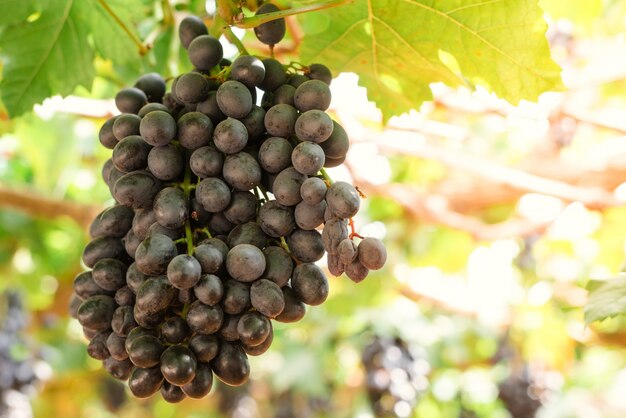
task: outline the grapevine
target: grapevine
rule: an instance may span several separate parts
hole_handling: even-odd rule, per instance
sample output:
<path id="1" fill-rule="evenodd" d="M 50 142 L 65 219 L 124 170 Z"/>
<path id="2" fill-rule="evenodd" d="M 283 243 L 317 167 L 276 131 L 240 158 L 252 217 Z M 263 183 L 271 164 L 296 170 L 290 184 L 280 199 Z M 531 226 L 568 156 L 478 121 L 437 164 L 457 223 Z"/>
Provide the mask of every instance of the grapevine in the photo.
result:
<path id="1" fill-rule="evenodd" d="M 361 194 L 348 182 L 333 182 L 323 168 L 339 166 L 345 159 L 350 144 L 345 130 L 326 113 L 331 101 L 331 72 L 324 64 L 284 65 L 273 58 L 261 58 L 247 54 L 244 48 L 235 61 L 224 60 L 221 42 L 210 35 L 202 20 L 192 15 L 181 22 L 178 35 L 195 70 L 173 78 L 169 93 L 164 78 L 152 72 L 141 77 L 133 87 L 122 89 L 114 99 L 120 113 L 104 123 L 99 134 L 100 143 L 113 151 L 101 174 L 117 204 L 101 212 L 90 226 L 91 241 L 83 251 L 83 263 L 90 269 L 79 274 L 74 281 L 75 298 L 80 305 L 74 313 L 89 340 L 88 355 L 102 362 L 112 377 L 127 381 L 131 392 L 141 399 L 159 392 L 168 403 L 205 396 L 211 391 L 214 375 L 229 386 L 243 385 L 250 376 L 248 357 L 262 355 L 273 343 L 272 321 L 292 323 L 304 317 L 307 307 L 322 304 L 330 294 L 326 273 L 315 263 L 327 254 L 329 272 L 337 277 L 344 273 L 356 283 L 364 279 L 370 270 L 382 269 L 387 256 L 382 241 L 356 234 L 353 218 L 360 208 Z M 260 24 L 253 29 L 257 38 L 271 48 L 285 36 L 285 21 L 281 18 Z M 257 15 L 279 10 L 268 3 L 257 10 Z"/>

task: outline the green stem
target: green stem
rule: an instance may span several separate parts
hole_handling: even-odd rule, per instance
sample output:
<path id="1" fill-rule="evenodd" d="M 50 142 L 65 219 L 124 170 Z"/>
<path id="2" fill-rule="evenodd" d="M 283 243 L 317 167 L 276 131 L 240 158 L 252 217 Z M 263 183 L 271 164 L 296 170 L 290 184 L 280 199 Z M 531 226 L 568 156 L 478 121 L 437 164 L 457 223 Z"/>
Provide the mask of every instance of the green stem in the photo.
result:
<path id="1" fill-rule="evenodd" d="M 235 45 L 239 51 L 241 55 L 250 55 L 241 41 L 234 33 L 230 27 L 225 27 L 223 33 L 225 37 L 226 37 L 228 41 Z"/>
<path id="2" fill-rule="evenodd" d="M 266 201 L 266 202 L 270 200 L 266 189 L 262 186 L 258 186 L 258 188 L 261 192 Z"/>
<path id="3" fill-rule="evenodd" d="M 163 13 L 163 25 L 167 27 L 171 26 L 175 23 L 174 18 L 174 13 L 171 5 L 169 0 L 161 0 L 161 5 Z"/>
<path id="4" fill-rule="evenodd" d="M 286 242 L 285 238 L 281 236 L 280 239 L 281 243 L 281 247 L 290 254 L 291 254 L 288 244 Z"/>
<path id="5" fill-rule="evenodd" d="M 356 1 L 354 0 L 323 0 L 310 5 L 278 11 L 270 13 L 246 17 L 241 15 L 234 17 L 234 25 L 241 28 L 252 28 L 267 22 L 288 16 L 310 12 L 335 7 Z"/>
<path id="6" fill-rule="evenodd" d="M 191 230 L 191 224 L 189 219 L 188 219 L 185 224 L 185 236 L 187 247 L 187 254 L 189 255 L 193 255 L 194 246 L 193 241 L 193 234 Z"/>
<path id="7" fill-rule="evenodd" d="M 181 313 L 181 318 L 186 320 L 188 312 L 190 308 L 190 304 L 184 304 L 183 309 Z"/>
<path id="8" fill-rule="evenodd" d="M 186 200 L 189 205 L 191 190 L 195 187 L 192 187 L 191 182 L 191 170 L 187 159 L 187 163 L 185 169 L 184 181 L 183 182 L 182 187 Z M 192 256 L 194 248 L 193 235 L 191 228 L 191 220 L 188 218 L 185 223 L 185 238 L 187 246 L 187 254 Z"/>
<path id="9" fill-rule="evenodd" d="M 105 10 L 116 22 L 121 28 L 131 39 L 135 43 L 138 48 L 140 55 L 144 56 L 149 50 L 143 43 L 126 25 L 109 6 L 104 0 L 97 0 L 100 4 Z"/>
<path id="10" fill-rule="evenodd" d="M 320 171 L 320 173 L 323 179 L 330 184 L 333 184 L 333 180 L 332 179 L 328 174 L 324 168 L 321 168 Z"/>

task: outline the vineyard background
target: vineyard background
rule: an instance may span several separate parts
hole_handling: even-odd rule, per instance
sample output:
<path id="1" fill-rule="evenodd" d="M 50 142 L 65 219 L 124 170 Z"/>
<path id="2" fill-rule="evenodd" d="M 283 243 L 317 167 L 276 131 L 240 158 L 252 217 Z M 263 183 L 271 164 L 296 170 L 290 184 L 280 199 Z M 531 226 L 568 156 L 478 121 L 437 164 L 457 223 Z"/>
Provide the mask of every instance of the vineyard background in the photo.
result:
<path id="1" fill-rule="evenodd" d="M 235 389 L 219 386 L 209 398 L 170 406 L 159 399 L 139 401 L 130 398 L 121 385 L 105 376 L 99 363 L 88 358 L 79 324 L 68 317 L 67 307 L 90 220 L 107 204 L 108 191 L 99 170 L 109 153 L 98 144 L 98 128 L 116 109 L 110 96 L 148 69 L 174 75 L 190 66 L 179 54 L 174 24 L 189 12 L 205 16 L 203 1 L 135 1 L 140 18 L 132 19 L 141 39 L 149 40 L 155 47 L 137 66 L 96 57 L 94 88 L 76 87 L 68 98 L 52 97 L 21 116 L 11 117 L 4 106 L 0 115 L 0 278 L 0 329 L 6 328 L 10 289 L 20 294 L 30 317 L 22 343 L 10 345 L 12 359 L 34 357 L 33 369 L 40 381 L 26 398 L 14 391 L 1 390 L 0 416 L 33 416 L 104 417 L 373 417 L 375 413 L 368 400 L 367 347 L 374 347 L 378 338 L 400 338 L 413 355 L 408 376 L 392 368 L 375 376 L 392 379 L 408 402 L 391 404 L 397 416 L 428 417 L 528 417 L 520 408 L 541 404 L 537 418 L 615 418 L 626 415 L 626 324 L 622 316 L 585 325 L 584 311 L 589 289 L 618 274 L 625 259 L 626 215 L 626 2 L 614 0 L 542 0 L 552 58 L 561 66 L 564 91 L 543 93 L 536 103 L 522 100 L 516 107 L 480 86 L 474 91 L 432 83 L 433 99 L 404 115 L 388 118 L 368 99 L 355 74 L 343 73 L 333 80 L 331 112 L 345 127 L 352 142 L 345 168 L 328 170 L 333 179 L 351 181 L 368 196 L 356 221 L 362 233 L 384 239 L 390 256 L 386 266 L 357 286 L 344 277 L 331 279 L 331 294 L 326 304 L 313 308 L 298 326 L 275 326 L 275 340 L 268 354 L 251 360 L 251 384 Z M 281 60 L 299 59 L 301 40 L 336 9 L 288 18 L 288 39 L 275 50 Z M 248 32 L 242 41 L 253 52 L 267 54 Z M 610 299 L 605 302 L 610 312 L 623 308 Z M 233 57 L 237 50 L 232 46 L 225 54 Z M 27 415 L 10 415 L 18 409 Z"/>

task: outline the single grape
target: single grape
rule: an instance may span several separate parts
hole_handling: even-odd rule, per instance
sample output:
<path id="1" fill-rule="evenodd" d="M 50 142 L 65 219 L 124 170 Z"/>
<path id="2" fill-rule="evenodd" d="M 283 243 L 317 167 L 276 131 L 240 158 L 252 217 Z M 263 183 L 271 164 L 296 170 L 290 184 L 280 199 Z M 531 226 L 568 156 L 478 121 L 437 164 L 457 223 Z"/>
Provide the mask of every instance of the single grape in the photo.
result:
<path id="1" fill-rule="evenodd" d="M 330 85 L 332 80 L 332 74 L 330 70 L 324 64 L 314 63 L 309 66 L 305 73 L 310 79 L 314 80 L 318 80 L 322 81 L 328 85 Z"/>
<path id="2" fill-rule="evenodd" d="M 344 239 L 348 238 L 348 232 L 346 223 L 343 219 L 332 218 L 326 222 L 324 227 L 322 231 L 322 239 L 324 246 L 325 250 L 330 254 L 337 254 L 338 250 L 339 243 Z"/>
<path id="3" fill-rule="evenodd" d="M 170 114 L 164 111 L 157 110 L 147 113 L 140 122 L 140 134 L 147 143 L 153 146 L 161 146 L 166 145 L 176 137 L 176 122 Z"/>
<path id="4" fill-rule="evenodd" d="M 252 221 L 256 218 L 257 200 L 253 193 L 246 191 L 236 191 L 231 194 L 231 200 L 229 205 L 223 212 L 225 217 L 234 224 L 237 225 Z"/>
<path id="5" fill-rule="evenodd" d="M 231 196 L 230 188 L 220 179 L 216 177 L 210 177 L 202 180 L 198 185 L 195 192 L 196 198 L 205 210 L 209 212 L 220 212 L 227 208 L 230 202 Z"/>
<path id="6" fill-rule="evenodd" d="M 208 244 L 204 243 L 195 247 L 194 252 L 194 257 L 199 261 L 203 273 L 216 273 L 221 267 L 226 257 L 228 250 L 226 246 L 226 252 L 222 252 L 221 248 Z"/>
<path id="7" fill-rule="evenodd" d="M 182 345 L 172 345 L 165 350 L 161 356 L 160 369 L 163 376 L 169 383 L 176 385 L 183 385 L 192 381 L 196 374 L 197 362 L 193 353 L 186 347 Z"/>
<path id="8" fill-rule="evenodd" d="M 296 88 L 289 84 L 284 84 L 279 87 L 273 92 L 272 105 L 284 104 L 294 106 L 294 101 Z"/>
<path id="9" fill-rule="evenodd" d="M 325 153 L 327 161 L 330 159 L 340 159 L 345 158 L 349 148 L 349 140 L 345 129 L 335 121 L 333 121 L 333 128 L 330 137 L 320 144 Z"/>
<path id="10" fill-rule="evenodd" d="M 123 205 L 114 205 L 104 210 L 95 218 L 90 227 L 90 235 L 92 239 L 95 238 L 104 236 L 109 237 L 121 238 L 126 234 L 132 225 L 134 214 L 133 210 Z"/>
<path id="11" fill-rule="evenodd" d="M 383 243 L 379 239 L 368 237 L 361 241 L 358 246 L 358 259 L 368 270 L 377 270 L 383 267 L 386 261 L 387 253 Z"/>
<path id="12" fill-rule="evenodd" d="M 290 76 L 287 81 L 288 84 L 293 86 L 293 87 L 297 88 L 302 84 L 305 82 L 310 80 L 307 76 L 300 74 L 295 74 L 291 76 Z"/>
<path id="13" fill-rule="evenodd" d="M 209 35 L 204 34 L 194 38 L 188 45 L 188 53 L 191 63 L 200 70 L 205 71 L 209 71 L 220 62 L 223 57 L 223 49 L 221 43 L 215 38 Z"/>
<path id="14" fill-rule="evenodd" d="M 208 34 L 207 28 L 202 19 L 196 16 L 190 15 L 192 16 L 187 16 L 180 22 L 179 29 L 179 37 L 183 48 L 187 49 L 192 41 L 199 36 Z"/>
<path id="15" fill-rule="evenodd" d="M 324 215 L 327 205 L 325 201 L 320 202 L 312 205 L 302 201 L 295 207 L 294 216 L 296 224 L 300 229 L 307 230 L 314 230 L 324 222 Z"/>
<path id="16" fill-rule="evenodd" d="M 279 137 L 288 138 L 294 134 L 295 132 L 296 121 L 299 119 L 297 110 L 293 106 L 286 104 L 278 104 L 271 107 L 266 113 L 264 121 L 265 126 L 269 134 Z"/>
<path id="17" fill-rule="evenodd" d="M 143 310 L 136 304 L 133 309 L 133 314 L 137 323 L 144 328 L 150 329 L 154 329 L 158 328 L 165 318 L 165 311 L 160 311 L 153 313 Z"/>
<path id="18" fill-rule="evenodd" d="M 270 318 L 273 318 L 280 314 L 284 308 L 284 297 L 280 288 L 276 283 L 266 279 L 260 279 L 253 283 L 250 289 L 250 297 L 252 306 L 260 313 Z"/>
<path id="19" fill-rule="evenodd" d="M 193 302 L 187 314 L 187 322 L 189 326 L 194 333 L 208 335 L 217 332 L 221 327 L 223 319 L 223 312 L 219 305 L 211 306 L 205 305 L 200 300 Z"/>
<path id="20" fill-rule="evenodd" d="M 263 65 L 265 69 L 265 76 L 261 83 L 258 86 L 261 90 L 266 91 L 273 91 L 285 83 L 286 79 L 286 73 L 284 68 L 282 64 L 278 61 L 272 58 L 267 58 L 262 60 Z"/>
<path id="21" fill-rule="evenodd" d="M 227 116 L 234 118 L 241 118 L 247 115 L 252 108 L 253 100 L 252 95 L 248 89 L 244 84 L 234 80 L 230 80 L 223 83 L 218 89 L 216 95 L 217 104 L 222 112 Z"/>
<path id="22" fill-rule="evenodd" d="M 138 398 L 148 398 L 160 390 L 163 382 L 163 377 L 159 367 L 154 367 L 152 368 L 135 368 L 130 375 L 128 383 L 131 393 Z"/>
<path id="23" fill-rule="evenodd" d="M 184 172 L 184 156 L 177 147 L 171 144 L 166 144 L 168 145 L 153 147 L 148 154 L 147 165 L 149 170 L 156 178 L 162 181 L 172 181 L 178 179 Z"/>
<path id="24" fill-rule="evenodd" d="M 263 251 L 266 261 L 266 269 L 261 277 L 272 281 L 277 284 L 281 288 L 287 284 L 291 276 L 293 269 L 293 262 L 289 254 L 283 248 L 276 246 L 268 246 Z"/>
<path id="25" fill-rule="evenodd" d="M 237 326 L 241 317 L 240 313 L 236 315 L 225 315 L 224 321 L 219 331 L 219 334 L 222 339 L 226 341 L 233 342 L 239 340 L 239 335 L 237 330 Z"/>
<path id="26" fill-rule="evenodd" d="M 323 166 L 325 161 L 325 155 L 323 149 L 317 144 L 313 142 L 305 141 L 298 144 L 294 149 L 291 156 L 292 165 L 300 173 L 308 175 L 314 175 L 318 173 Z"/>
<path id="27" fill-rule="evenodd" d="M 249 244 L 261 249 L 265 248 L 268 242 L 268 238 L 259 225 L 255 222 L 248 222 L 243 224 L 239 225 L 232 229 L 228 235 L 227 240 L 228 245 L 232 248 L 240 244 Z"/>
<path id="28" fill-rule="evenodd" d="M 201 275 L 201 265 L 193 256 L 185 254 L 180 254 L 173 258 L 170 262 L 167 268 L 167 276 L 171 284 L 178 289 L 186 289 L 193 288 L 200 279 Z"/>
<path id="29" fill-rule="evenodd" d="M 230 117 L 219 123 L 216 127 L 213 136 L 215 147 L 220 151 L 226 154 L 232 154 L 237 153 L 244 149 L 248 141 L 248 132 L 244 124 L 238 120 Z"/>
<path id="30" fill-rule="evenodd" d="M 125 338 L 119 336 L 114 333 L 110 333 L 108 337 L 106 342 L 108 351 L 113 359 L 120 361 L 124 360 L 128 358 L 128 354 L 125 349 Z"/>
<path id="31" fill-rule="evenodd" d="M 264 170 L 270 173 L 278 173 L 291 165 L 291 156 L 294 149 L 286 139 L 278 137 L 271 137 L 262 142 L 260 147 L 258 157 L 259 163 Z"/>
<path id="32" fill-rule="evenodd" d="M 322 143 L 328 139 L 332 133 L 333 127 L 334 127 L 333 122 L 329 115 L 323 111 L 314 109 L 315 110 L 309 110 L 301 114 L 296 121 L 294 128 L 296 136 L 303 141 L 311 141 L 317 143 Z"/>
<path id="33" fill-rule="evenodd" d="M 345 264 L 341 262 L 340 258 L 339 258 L 338 254 L 327 254 L 327 266 L 329 271 L 333 276 L 338 277 L 344 273 L 345 269 Z"/>
<path id="34" fill-rule="evenodd" d="M 87 267 L 93 267 L 98 260 L 105 258 L 115 258 L 119 259 L 125 252 L 122 241 L 116 238 L 106 237 L 100 237 L 94 239 L 88 243 L 83 252 L 82 260 Z"/>
<path id="35" fill-rule="evenodd" d="M 112 357 L 110 357 L 104 360 L 103 365 L 105 369 L 110 375 L 116 379 L 124 381 L 128 379 L 133 369 L 133 365 L 128 358 L 121 361 L 117 360 Z"/>
<path id="36" fill-rule="evenodd" d="M 135 87 L 143 91 L 146 95 L 149 102 L 154 103 L 158 103 L 162 102 L 163 97 L 166 91 L 166 84 L 164 79 L 157 73 L 152 72 L 143 75 L 137 80 L 134 86 Z"/>
<path id="37" fill-rule="evenodd" d="M 137 324 L 134 319 L 133 314 L 133 310 L 132 306 L 119 306 L 115 311 L 112 318 L 111 326 L 115 334 L 121 337 L 126 337 L 132 329 L 137 327 Z"/>
<path id="38" fill-rule="evenodd" d="M 166 272 L 168 264 L 177 254 L 176 247 L 172 239 L 165 235 L 161 234 L 153 234 L 144 240 L 139 246 L 135 254 L 135 262 L 138 270 L 145 274 L 152 275 L 162 274 Z"/>
<path id="39" fill-rule="evenodd" d="M 112 154 L 112 162 L 117 169 L 125 173 L 129 173 L 136 170 L 140 170 L 147 167 L 148 157 L 151 147 L 145 142 L 141 136 L 137 135 L 132 135 L 126 137 L 117 143 Z"/>
<path id="40" fill-rule="evenodd" d="M 156 314 L 160 312 L 164 312 L 169 306 L 176 295 L 176 291 L 168 280 L 166 276 L 158 276 L 147 280 L 137 289 L 135 309 L 147 314 Z"/>
<path id="41" fill-rule="evenodd" d="M 344 163 L 346 159 L 345 155 L 344 157 L 336 158 L 326 157 L 324 165 L 324 167 L 329 168 L 337 167 Z"/>
<path id="42" fill-rule="evenodd" d="M 234 60 L 231 66 L 231 79 L 238 81 L 251 88 L 258 86 L 265 79 L 265 68 L 262 61 L 254 56 L 250 55 L 241 55 Z"/>
<path id="43" fill-rule="evenodd" d="M 369 273 L 369 269 L 362 264 L 358 258 L 351 263 L 345 265 L 345 273 L 353 282 L 358 283 L 365 279 Z"/>
<path id="44" fill-rule="evenodd" d="M 172 384 L 164 380 L 160 391 L 161 395 L 166 402 L 171 403 L 178 403 L 182 401 L 187 397 L 180 387 Z"/>
<path id="45" fill-rule="evenodd" d="M 302 184 L 300 189 L 300 193 L 302 198 L 304 202 L 310 205 L 315 205 L 323 201 L 325 197 L 327 191 L 327 187 L 325 182 L 321 179 L 317 177 L 310 177 L 305 180 Z"/>
<path id="46" fill-rule="evenodd" d="M 296 206 L 302 199 L 300 192 L 301 187 L 303 183 L 307 178 L 307 176 L 298 172 L 294 167 L 288 167 L 280 172 L 277 176 L 273 184 L 273 193 L 280 204 L 287 206 Z"/>
<path id="47" fill-rule="evenodd" d="M 136 367 L 152 367 L 157 366 L 160 362 L 160 358 L 164 350 L 164 347 L 161 342 L 156 336 L 148 334 L 144 334 L 131 339 L 129 343 L 127 347 L 129 358 Z"/>
<path id="48" fill-rule="evenodd" d="M 129 230 L 125 237 L 121 240 L 123 241 L 126 252 L 131 258 L 135 257 L 136 250 L 142 241 L 141 239 L 136 236 L 132 230 Z"/>
<path id="49" fill-rule="evenodd" d="M 221 300 L 224 294 L 224 287 L 222 281 L 218 276 L 211 274 L 204 274 L 194 287 L 194 292 L 197 299 L 206 305 L 212 306 L 218 304 Z"/>
<path id="50" fill-rule="evenodd" d="M 85 300 L 80 306 L 78 310 L 78 322 L 85 328 L 102 331 L 110 329 L 110 323 L 114 313 L 116 306 L 114 299 L 110 296 L 104 295 L 96 295 Z"/>
<path id="51" fill-rule="evenodd" d="M 259 25 L 254 28 L 254 33 L 259 41 L 267 45 L 272 46 L 280 42 L 284 38 L 286 31 L 286 24 L 284 18 L 279 18 Z M 270 3 L 265 3 L 258 8 L 255 15 L 258 15 L 275 12 L 280 10 L 278 7 Z"/>
<path id="52" fill-rule="evenodd" d="M 337 217 L 346 219 L 354 216 L 358 212 L 360 205 L 360 198 L 358 193 L 354 187 L 348 183 L 339 181 L 332 184 L 328 190 L 326 196 L 326 200 L 329 210 Z"/>
<path id="53" fill-rule="evenodd" d="M 146 116 L 149 113 L 153 111 L 158 111 L 156 110 L 163 111 L 169 113 L 170 111 L 168 107 L 160 103 L 148 103 L 142 107 L 138 113 L 138 116 L 142 118 Z"/>
<path id="54" fill-rule="evenodd" d="M 241 191 L 251 190 L 261 184 L 261 168 L 255 158 L 246 152 L 240 152 L 235 154 L 229 155 L 225 158 L 223 169 L 223 176 L 226 182 L 235 189 Z"/>
<path id="55" fill-rule="evenodd" d="M 215 126 L 227 117 L 220 109 L 217 103 L 217 91 L 210 91 L 208 95 L 207 99 L 197 104 L 196 111 L 203 113 L 211 118 L 214 126 Z"/>
<path id="56" fill-rule="evenodd" d="M 239 281 L 232 279 L 224 281 L 224 296 L 221 302 L 221 306 L 225 314 L 226 313 L 232 315 L 241 313 L 245 311 L 251 306 L 250 297 L 250 290 L 248 285 Z"/>
<path id="57" fill-rule="evenodd" d="M 203 363 L 198 363 L 194 379 L 190 382 L 181 386 L 181 388 L 188 397 L 196 399 L 200 399 L 207 395 L 211 391 L 213 380 L 213 373 L 209 364 Z"/>
<path id="58" fill-rule="evenodd" d="M 104 360 L 110 356 L 106 343 L 110 332 L 106 331 L 98 333 L 94 338 L 93 337 L 90 341 L 87 348 L 87 352 L 90 357 L 99 360 Z"/>
<path id="59" fill-rule="evenodd" d="M 324 254 L 324 247 L 321 234 L 315 230 L 308 230 L 296 229 L 292 234 L 287 237 L 287 242 L 293 256 L 298 260 L 305 263 L 315 262 L 321 259 Z"/>
<path id="60" fill-rule="evenodd" d="M 178 133 L 177 137 L 184 148 L 192 150 L 208 145 L 210 143 L 213 133 L 213 124 L 210 118 L 204 114 L 199 112 L 189 112 L 179 118 L 177 125 Z"/>
<path id="61" fill-rule="evenodd" d="M 144 274 L 137 269 L 137 265 L 133 262 L 127 270 L 126 277 L 126 282 L 128 287 L 136 294 L 137 289 L 141 286 L 142 283 L 148 279 L 148 276 Z"/>
<path id="62" fill-rule="evenodd" d="M 261 344 L 254 346 L 249 346 L 242 343 L 242 348 L 247 355 L 254 356 L 258 356 L 266 352 L 270 347 L 273 341 L 273 329 L 270 321 L 270 332 L 268 336 Z"/>
<path id="63" fill-rule="evenodd" d="M 237 329 L 238 336 L 242 343 L 248 346 L 256 346 L 262 343 L 269 336 L 270 330 L 270 322 L 267 317 L 257 312 L 251 312 L 245 314 L 238 320 Z"/>
<path id="64" fill-rule="evenodd" d="M 249 362 L 245 353 L 238 344 L 227 342 L 223 342 L 220 347 L 220 351 L 211 363 L 215 375 L 223 382 L 228 385 L 235 386 L 241 385 L 248 380 L 250 372 Z"/>
<path id="65" fill-rule="evenodd" d="M 125 263 L 117 259 L 111 258 L 104 258 L 97 261 L 93 266 L 92 275 L 93 280 L 100 288 L 110 291 L 115 291 L 126 284 L 126 279 L 125 279 L 127 267 Z"/>
<path id="66" fill-rule="evenodd" d="M 329 286 L 328 281 L 324 273 L 317 265 L 310 263 L 304 263 L 297 266 L 294 270 L 291 282 L 292 288 L 298 299 L 308 305 L 315 306 L 324 302 L 328 296 L 329 290 Z"/>
<path id="67" fill-rule="evenodd" d="M 258 217 L 258 223 L 266 234 L 272 237 L 278 238 L 289 235 L 295 227 L 294 212 L 291 207 L 283 206 L 274 199 L 263 204 L 259 210 Z"/>
<path id="68" fill-rule="evenodd" d="M 135 295 L 133 291 L 127 286 L 123 286 L 122 288 L 118 289 L 115 293 L 114 299 L 118 305 L 123 306 L 133 306 L 135 303 Z"/>
<path id="69" fill-rule="evenodd" d="M 125 113 L 118 116 L 115 120 L 112 130 L 115 137 L 119 142 L 124 138 L 131 135 L 139 135 L 139 126 L 142 118 L 135 114 L 129 114 Z"/>
<path id="70" fill-rule="evenodd" d="M 130 113 L 137 114 L 140 109 L 148 102 L 148 98 L 144 92 L 137 88 L 134 87 L 130 88 L 124 88 L 118 92 L 115 98 L 115 103 L 120 112 L 125 113 Z"/>
<path id="71" fill-rule="evenodd" d="M 350 239 L 344 239 L 338 244 L 337 254 L 340 260 L 344 264 L 350 264 L 355 260 L 358 255 L 358 248 L 356 244 Z"/>
<path id="72" fill-rule="evenodd" d="M 233 229 L 236 226 L 227 220 L 223 212 L 219 212 L 212 215 L 208 223 L 208 228 L 213 232 L 218 235 L 226 235 L 230 233 Z"/>
<path id="73" fill-rule="evenodd" d="M 73 284 L 73 288 L 75 293 L 83 300 L 88 298 L 92 296 L 101 295 L 107 295 L 111 296 L 113 292 L 104 289 L 97 284 L 93 279 L 91 271 L 85 271 L 78 274 L 75 278 Z"/>
<path id="74" fill-rule="evenodd" d="M 101 127 L 99 131 L 99 141 L 105 148 L 112 149 L 114 148 L 118 141 L 113 132 L 113 126 L 116 120 L 120 116 L 114 116 L 110 118 L 106 121 L 104 123 Z"/>
<path id="75" fill-rule="evenodd" d="M 195 334 L 190 340 L 188 345 L 196 357 L 197 361 L 207 363 L 214 359 L 217 354 L 219 350 L 219 339 L 214 335 L 207 335 Z"/>
<path id="76" fill-rule="evenodd" d="M 296 294 L 290 286 L 285 286 L 282 288 L 285 304 L 283 311 L 275 318 L 278 322 L 289 323 L 296 322 L 303 318 L 306 312 L 306 308 L 304 303 L 300 300 Z"/>
<path id="77" fill-rule="evenodd" d="M 295 90 L 294 101 L 295 106 L 299 111 L 304 112 L 315 109 L 323 111 L 327 110 L 330 105 L 331 99 L 331 93 L 327 83 L 319 80 L 310 80 L 303 83 Z"/>
<path id="78" fill-rule="evenodd" d="M 154 222 L 148 229 L 147 237 L 157 234 L 165 235 L 166 236 L 173 240 L 177 240 L 183 236 L 184 232 L 183 230 L 182 234 L 180 229 L 170 229 L 165 227 L 161 225 L 157 222 Z"/>
<path id="79" fill-rule="evenodd" d="M 230 249 L 226 259 L 226 268 L 230 276 L 235 279 L 244 282 L 251 282 L 262 276 L 266 266 L 265 257 L 260 249 L 250 244 L 240 244 Z"/>
<path id="80" fill-rule="evenodd" d="M 182 318 L 178 316 L 174 316 L 169 318 L 162 324 L 160 329 L 161 335 L 165 342 L 171 344 L 176 344 L 181 343 L 191 334 L 190 329 L 186 321 Z"/>
<path id="81" fill-rule="evenodd" d="M 194 174 L 201 178 L 213 177 L 221 175 L 223 166 L 224 157 L 222 153 L 212 146 L 204 146 L 195 150 L 191 155 L 189 164 L 191 169 Z"/>
<path id="82" fill-rule="evenodd" d="M 264 134 L 265 132 L 264 120 L 265 116 L 265 111 L 263 108 L 253 104 L 251 111 L 246 116 L 241 119 L 241 121 L 245 126 L 248 133 L 248 141 L 249 143 L 258 141 Z"/>
<path id="83" fill-rule="evenodd" d="M 183 191 L 177 187 L 166 187 L 155 196 L 153 209 L 155 214 L 156 221 L 163 227 L 171 229 L 178 229 L 185 225 L 188 216 L 189 206 L 188 201 Z"/>

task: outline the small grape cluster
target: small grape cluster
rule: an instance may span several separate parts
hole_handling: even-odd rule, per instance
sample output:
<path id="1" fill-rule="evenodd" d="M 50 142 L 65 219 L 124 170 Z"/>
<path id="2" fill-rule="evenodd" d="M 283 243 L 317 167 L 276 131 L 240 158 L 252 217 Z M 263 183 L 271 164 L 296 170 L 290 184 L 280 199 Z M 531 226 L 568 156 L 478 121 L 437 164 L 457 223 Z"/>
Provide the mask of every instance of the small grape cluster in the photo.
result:
<path id="1" fill-rule="evenodd" d="M 410 350 L 406 342 L 399 338 L 377 337 L 363 349 L 362 361 L 367 373 L 366 381 L 368 396 L 376 417 L 405 417 L 410 416 L 411 412 L 416 404 L 420 394 L 426 389 L 427 381 L 425 374 L 428 368 L 420 365 L 419 360 Z"/>
<path id="2" fill-rule="evenodd" d="M 89 341 L 88 351 L 115 378 L 126 380 L 134 396 L 145 398 L 159 391 L 167 402 L 178 402 L 187 397 L 200 398 L 210 393 L 214 374 L 227 385 L 242 385 L 249 377 L 248 355 L 258 356 L 268 350 L 273 338 L 272 320 L 289 323 L 302 319 L 306 307 L 324 303 L 330 290 L 325 272 L 315 264 L 327 251 L 331 273 L 338 275 L 345 271 L 354 282 L 364 279 L 370 269 L 380 269 L 386 261 L 386 250 L 377 238 L 363 238 L 357 246 L 352 221 L 360 206 L 360 194 L 350 183 L 330 181 L 323 168 L 341 164 L 349 148 L 346 131 L 325 112 L 331 101 L 331 73 L 325 65 L 284 66 L 273 58 L 263 59 L 243 54 L 232 62 L 223 59 L 223 48 L 196 16 L 182 20 L 178 34 L 195 69 L 175 78 L 166 94 L 166 80 L 154 73 L 143 75 L 132 88 L 124 88 L 114 98 L 121 114 L 106 121 L 99 132 L 99 141 L 113 153 L 101 172 L 117 204 L 100 213 L 89 228 L 92 239 L 83 252 L 83 263 L 91 270 L 80 273 L 74 281 L 76 315 Z M 277 20 L 256 28 L 258 38 L 267 43 L 276 43 L 276 37 L 267 38 L 266 30 L 275 30 Z M 257 91 L 265 92 L 257 106 Z"/>
<path id="3" fill-rule="evenodd" d="M 10 291 L 0 295 L 0 416 L 14 416 L 10 411 L 11 407 L 7 401 L 10 391 L 31 395 L 34 390 L 34 385 L 39 381 L 35 369 L 35 359 L 30 355 L 23 355 L 29 350 L 25 350 L 25 343 L 20 333 L 28 323 L 19 294 Z"/>

